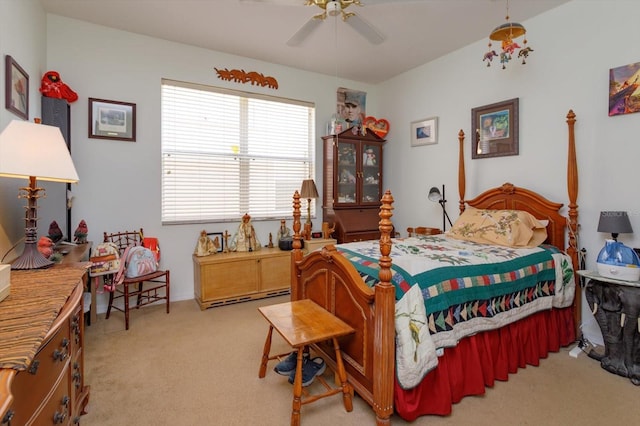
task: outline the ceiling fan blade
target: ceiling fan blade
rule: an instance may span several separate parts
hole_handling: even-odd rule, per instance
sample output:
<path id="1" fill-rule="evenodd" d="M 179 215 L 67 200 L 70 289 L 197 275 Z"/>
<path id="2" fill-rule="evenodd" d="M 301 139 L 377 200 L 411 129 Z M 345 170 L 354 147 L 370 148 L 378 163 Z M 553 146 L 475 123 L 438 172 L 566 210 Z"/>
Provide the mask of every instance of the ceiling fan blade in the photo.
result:
<path id="1" fill-rule="evenodd" d="M 289 46 L 294 47 L 299 45 L 319 26 L 322 22 L 322 20 L 315 17 L 313 17 L 303 25 L 286 43 Z"/>
<path id="2" fill-rule="evenodd" d="M 241 3 L 246 2 L 246 3 L 250 2 L 259 3 L 266 3 L 279 5 L 283 5 L 296 6 L 303 5 L 303 2 L 300 0 L 239 0 Z"/>
<path id="3" fill-rule="evenodd" d="M 357 15 L 351 15 L 346 21 L 352 28 L 366 39 L 373 44 L 379 44 L 384 41 L 384 37 L 370 24 L 365 21 Z"/>

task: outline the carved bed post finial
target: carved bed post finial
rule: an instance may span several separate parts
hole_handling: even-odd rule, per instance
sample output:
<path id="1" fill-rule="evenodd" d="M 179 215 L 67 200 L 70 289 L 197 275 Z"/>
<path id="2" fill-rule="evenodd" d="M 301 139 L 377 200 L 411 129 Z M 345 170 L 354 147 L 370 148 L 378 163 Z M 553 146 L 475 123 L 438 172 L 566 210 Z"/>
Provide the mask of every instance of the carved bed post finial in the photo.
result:
<path id="1" fill-rule="evenodd" d="M 459 210 L 461 214 L 465 209 L 465 203 L 464 203 L 466 188 L 465 166 L 464 155 L 464 145 L 465 133 L 461 128 L 458 135 L 459 143 L 459 165 L 458 176 L 459 198 Z"/>
<path id="2" fill-rule="evenodd" d="M 577 214 L 578 178 L 577 162 L 576 153 L 574 127 L 576 119 L 575 120 L 576 114 L 570 109 L 567 115 L 568 131 L 568 155 L 567 178 L 567 184 L 569 200 L 569 210 L 568 215 L 570 220 L 570 224 L 569 247 L 577 250 L 576 238 L 575 238 L 577 231 Z"/>
<path id="3" fill-rule="evenodd" d="M 569 199 L 568 210 L 568 216 L 569 220 L 568 227 L 568 247 L 566 248 L 567 254 L 571 257 L 574 267 L 574 272 L 581 268 L 578 259 L 578 250 L 577 243 L 578 223 L 577 224 L 578 211 L 577 199 L 578 193 L 578 174 L 576 152 L 574 127 L 576 114 L 570 109 L 566 117 L 568 126 L 568 141 L 567 186 Z M 577 284 L 574 299 L 574 319 L 576 330 L 576 335 L 580 335 L 581 313 L 581 287 Z M 577 275 L 575 281 L 579 283 Z"/>
<path id="4" fill-rule="evenodd" d="M 301 249 L 302 245 L 301 243 L 302 237 L 300 233 L 301 225 L 300 219 L 301 215 L 300 209 L 301 205 L 299 192 L 296 190 L 293 196 L 293 238 L 291 259 L 291 300 L 297 300 L 298 296 L 298 291 L 296 271 L 294 264 L 297 261 L 301 260 L 303 257 L 303 253 Z"/>
<path id="5" fill-rule="evenodd" d="M 390 417 L 393 413 L 393 380 L 395 372 L 395 343 L 394 339 L 395 333 L 394 321 L 395 315 L 395 288 L 391 283 L 392 274 L 391 269 L 392 260 L 390 256 L 391 248 L 391 233 L 394 227 L 391 220 L 394 201 L 391 192 L 387 189 L 381 200 L 379 229 L 381 234 L 380 242 L 379 281 L 375 287 L 375 297 L 376 315 L 374 321 L 374 331 L 376 344 L 374 348 L 373 363 L 379 371 L 373 378 L 373 385 L 374 393 L 373 407 L 376 413 L 378 425 L 390 425 Z"/>

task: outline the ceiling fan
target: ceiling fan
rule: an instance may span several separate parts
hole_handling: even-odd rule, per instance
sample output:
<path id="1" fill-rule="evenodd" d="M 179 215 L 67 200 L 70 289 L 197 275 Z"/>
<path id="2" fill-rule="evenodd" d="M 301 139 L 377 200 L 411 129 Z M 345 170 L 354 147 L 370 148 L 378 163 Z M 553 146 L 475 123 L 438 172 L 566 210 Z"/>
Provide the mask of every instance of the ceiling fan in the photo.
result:
<path id="1" fill-rule="evenodd" d="M 322 12 L 311 17 L 286 43 L 289 46 L 298 46 L 328 17 L 341 17 L 343 21 L 349 25 L 358 33 L 372 44 L 379 44 L 384 41 L 384 37 L 371 25 L 354 12 L 345 10 L 352 5 L 362 6 L 366 5 L 359 0 L 305 0 L 304 6 L 316 6 L 323 10 Z M 302 0 L 249 0 L 252 1 L 259 1 L 280 4 L 301 4 Z M 375 3 L 381 3 L 386 2 L 381 0 L 364 0 L 366 4 Z"/>
<path id="2" fill-rule="evenodd" d="M 305 5 L 314 5 L 324 10 L 322 13 L 315 15 L 306 23 L 285 43 L 290 46 L 296 46 L 300 44 L 329 16 L 335 17 L 340 15 L 342 20 L 353 28 L 357 32 L 372 44 L 379 44 L 384 41 L 384 37 L 370 24 L 363 20 L 360 16 L 353 12 L 345 11 L 350 5 L 364 6 L 359 0 L 307 0 Z"/>

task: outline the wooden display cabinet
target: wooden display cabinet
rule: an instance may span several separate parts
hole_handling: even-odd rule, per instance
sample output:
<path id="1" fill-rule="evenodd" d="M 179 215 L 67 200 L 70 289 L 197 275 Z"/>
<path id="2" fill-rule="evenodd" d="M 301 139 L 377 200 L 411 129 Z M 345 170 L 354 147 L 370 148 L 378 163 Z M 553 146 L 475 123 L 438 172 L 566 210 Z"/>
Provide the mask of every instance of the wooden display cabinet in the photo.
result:
<path id="1" fill-rule="evenodd" d="M 340 134 L 323 137 L 324 194 L 323 199 L 323 221 L 335 225 L 334 236 L 339 243 L 379 238 L 378 224 L 379 220 L 378 214 L 383 191 L 383 177 L 382 168 L 384 139 L 369 130 L 364 136 L 359 132 L 354 134 L 353 129 L 348 129 Z"/>
<path id="2" fill-rule="evenodd" d="M 202 257 L 193 255 L 194 273 L 194 290 L 195 298 L 202 310 L 212 307 L 251 300 L 288 294 L 290 290 L 291 276 L 291 251 L 283 251 L 278 248 L 262 248 L 261 250 L 250 252 L 242 252 L 220 253 Z"/>

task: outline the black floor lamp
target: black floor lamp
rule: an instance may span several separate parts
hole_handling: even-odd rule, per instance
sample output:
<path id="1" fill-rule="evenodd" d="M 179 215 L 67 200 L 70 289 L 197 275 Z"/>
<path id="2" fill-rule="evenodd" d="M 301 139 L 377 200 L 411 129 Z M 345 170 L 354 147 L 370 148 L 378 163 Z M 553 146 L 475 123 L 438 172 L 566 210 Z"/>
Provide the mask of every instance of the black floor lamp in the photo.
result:
<path id="1" fill-rule="evenodd" d="M 429 201 L 437 202 L 441 205 L 443 212 L 443 231 L 447 230 L 446 229 L 446 222 L 447 220 L 451 228 L 452 224 L 445 207 L 446 200 L 445 195 L 445 186 L 443 183 L 442 188 L 442 192 L 436 187 L 432 187 L 429 192 L 428 197 Z"/>

